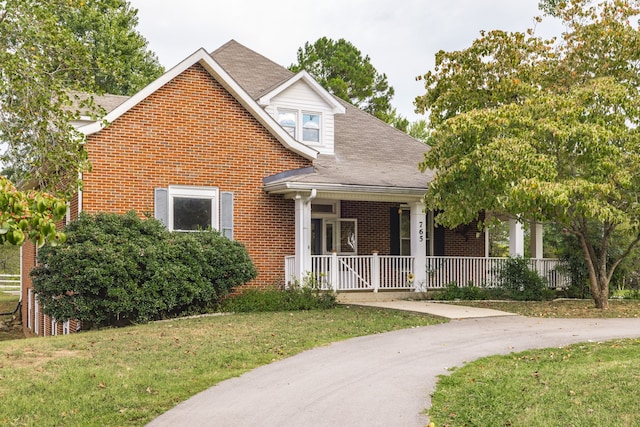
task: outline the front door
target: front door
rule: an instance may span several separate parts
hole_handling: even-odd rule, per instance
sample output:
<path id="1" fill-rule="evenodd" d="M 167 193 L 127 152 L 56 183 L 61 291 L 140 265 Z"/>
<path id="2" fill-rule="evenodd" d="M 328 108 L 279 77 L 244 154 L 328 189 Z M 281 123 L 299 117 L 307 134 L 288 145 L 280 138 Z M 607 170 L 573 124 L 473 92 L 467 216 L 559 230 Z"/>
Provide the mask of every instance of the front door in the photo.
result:
<path id="1" fill-rule="evenodd" d="M 343 255 L 357 255 L 357 224 L 355 219 L 331 219 L 313 218 L 311 221 L 311 249 L 312 255 L 318 255 L 329 254 L 333 252 Z"/>

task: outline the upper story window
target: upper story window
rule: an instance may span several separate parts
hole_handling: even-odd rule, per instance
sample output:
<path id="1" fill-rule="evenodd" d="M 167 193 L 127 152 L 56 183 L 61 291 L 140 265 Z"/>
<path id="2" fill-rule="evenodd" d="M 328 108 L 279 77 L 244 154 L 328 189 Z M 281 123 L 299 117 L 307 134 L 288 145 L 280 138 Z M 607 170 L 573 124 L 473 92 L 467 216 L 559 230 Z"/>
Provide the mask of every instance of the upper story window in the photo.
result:
<path id="1" fill-rule="evenodd" d="M 321 114 L 319 113 L 292 110 L 278 109 L 278 123 L 293 137 L 299 141 L 317 143 L 321 142 Z M 302 124 L 302 126 L 298 126 L 298 122 Z"/>
<path id="2" fill-rule="evenodd" d="M 303 141 L 314 142 L 320 142 L 320 115 L 312 113 L 303 113 Z"/>
<path id="3" fill-rule="evenodd" d="M 294 138 L 296 138 L 297 118 L 297 112 L 290 110 L 278 110 L 278 121 L 281 126 Z"/>

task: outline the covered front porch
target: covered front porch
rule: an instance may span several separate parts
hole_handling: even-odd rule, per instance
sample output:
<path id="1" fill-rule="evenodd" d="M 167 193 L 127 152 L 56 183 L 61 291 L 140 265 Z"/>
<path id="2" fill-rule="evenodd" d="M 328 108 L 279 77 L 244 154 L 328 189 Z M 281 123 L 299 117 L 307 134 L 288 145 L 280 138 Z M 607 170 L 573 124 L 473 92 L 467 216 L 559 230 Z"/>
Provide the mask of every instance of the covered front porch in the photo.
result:
<path id="1" fill-rule="evenodd" d="M 355 194 L 311 190 L 307 192 L 298 191 L 288 196 L 295 200 L 295 254 L 285 257 L 285 284 L 297 283 L 318 286 L 322 289 L 340 292 L 355 291 L 410 291 L 421 292 L 445 288 L 448 284 L 497 287 L 498 274 L 509 258 L 489 257 L 489 236 L 487 230 L 479 230 L 476 223 L 450 230 L 438 227 L 434 220 L 435 212 L 426 212 L 418 194 Z M 543 277 L 551 288 L 562 288 L 569 285 L 568 276 L 564 273 L 559 260 L 542 258 L 542 225 L 531 223 L 529 267 Z M 513 220 L 509 220 L 509 256 L 524 256 L 524 226 Z"/>
<path id="2" fill-rule="evenodd" d="M 461 286 L 472 285 L 486 287 L 494 287 L 498 285 L 498 274 L 509 258 L 428 256 L 423 259 L 424 275 L 416 269 L 416 258 L 412 256 L 398 256 L 373 254 L 364 256 L 340 255 L 334 253 L 330 255 L 312 255 L 311 260 L 311 268 L 302 278 L 303 284 L 313 284 L 324 290 L 332 290 L 337 292 L 354 291 L 410 291 L 423 292 L 441 289 L 452 283 Z M 562 262 L 556 259 L 538 259 L 532 258 L 528 260 L 530 270 L 536 271 L 547 281 L 549 287 L 553 289 L 568 287 L 570 283 L 569 278 L 562 268 Z M 295 256 L 288 256 L 285 260 L 285 274 L 289 283 L 295 282 L 299 276 L 295 276 Z"/>

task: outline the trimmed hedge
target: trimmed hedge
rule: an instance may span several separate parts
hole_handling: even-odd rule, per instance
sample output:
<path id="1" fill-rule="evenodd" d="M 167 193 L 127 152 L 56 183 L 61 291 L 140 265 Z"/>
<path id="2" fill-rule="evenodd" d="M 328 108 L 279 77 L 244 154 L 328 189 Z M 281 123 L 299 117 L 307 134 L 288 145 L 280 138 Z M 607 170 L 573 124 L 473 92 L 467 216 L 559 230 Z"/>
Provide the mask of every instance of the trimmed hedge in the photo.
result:
<path id="1" fill-rule="evenodd" d="M 123 215 L 103 213 L 94 215 L 83 214 L 65 228 L 67 243 L 57 246 L 44 246 L 38 253 L 38 265 L 31 273 L 34 288 L 43 307 L 41 311 L 59 320 L 77 319 L 82 321 L 84 327 L 118 326 L 174 316 L 185 312 L 194 313 L 215 309 L 223 298 L 233 289 L 256 277 L 257 273 L 243 245 L 229 239 L 214 231 L 191 233 L 170 232 L 156 219 L 141 220 L 134 211 Z"/>

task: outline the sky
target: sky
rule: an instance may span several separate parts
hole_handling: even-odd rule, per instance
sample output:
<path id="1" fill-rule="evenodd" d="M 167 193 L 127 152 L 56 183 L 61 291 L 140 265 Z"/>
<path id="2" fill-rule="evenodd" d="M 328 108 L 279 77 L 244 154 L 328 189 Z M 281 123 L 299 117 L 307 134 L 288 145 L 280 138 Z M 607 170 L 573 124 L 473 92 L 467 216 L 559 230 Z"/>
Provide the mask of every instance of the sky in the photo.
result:
<path id="1" fill-rule="evenodd" d="M 296 51 L 307 42 L 312 43 L 324 36 L 334 40 L 343 38 L 360 50 L 363 56 L 368 55 L 377 72 L 385 74 L 396 92 L 391 102 L 401 116 L 413 121 L 427 117 L 414 113 L 413 99 L 425 93 L 424 86 L 415 78 L 433 69 L 435 54 L 440 50 L 450 51 L 465 49 L 479 36 L 481 30 L 524 31 L 535 26 L 536 34 L 543 36 L 556 35 L 561 31 L 560 25 L 549 18 L 536 25 L 533 17 L 539 15 L 538 0 L 326 0 L 319 1 L 298 0 L 129 0 L 132 7 L 138 9 L 139 24 L 137 30 L 149 41 L 149 49 L 156 53 L 162 65 L 168 70 L 201 47 L 210 52 L 232 39 L 286 67 L 296 62 Z"/>

